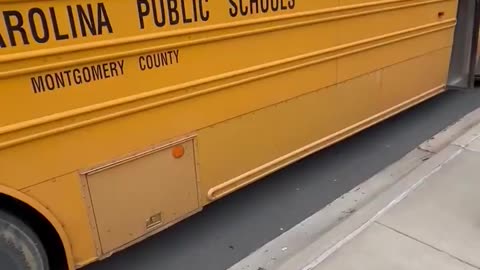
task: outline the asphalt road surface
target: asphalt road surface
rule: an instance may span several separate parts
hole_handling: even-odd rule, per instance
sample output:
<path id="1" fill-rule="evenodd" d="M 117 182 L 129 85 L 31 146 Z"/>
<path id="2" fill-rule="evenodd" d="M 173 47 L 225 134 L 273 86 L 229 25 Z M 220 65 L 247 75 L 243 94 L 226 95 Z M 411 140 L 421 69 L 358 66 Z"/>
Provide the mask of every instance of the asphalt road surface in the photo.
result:
<path id="1" fill-rule="evenodd" d="M 202 212 L 145 241 L 117 254 L 108 259 L 87 267 L 81 270 L 224 270 L 303 220 L 387 166 L 399 159 L 418 145 L 462 117 L 480 106 L 480 90 L 452 91 L 441 95 L 338 144 L 319 152 L 209 206 Z"/>

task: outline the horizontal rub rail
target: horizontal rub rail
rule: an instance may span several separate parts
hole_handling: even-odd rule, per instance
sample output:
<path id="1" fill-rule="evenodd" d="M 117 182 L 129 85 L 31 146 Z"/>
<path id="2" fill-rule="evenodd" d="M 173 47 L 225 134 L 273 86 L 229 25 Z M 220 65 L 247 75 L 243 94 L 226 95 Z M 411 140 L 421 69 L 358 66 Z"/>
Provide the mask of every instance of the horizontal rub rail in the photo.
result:
<path id="1" fill-rule="evenodd" d="M 131 50 L 123 52 L 79 59 L 78 60 L 66 61 L 53 64 L 0 72 L 0 79 L 7 77 L 62 67 L 70 65 L 76 65 L 96 61 L 102 61 L 107 59 L 124 57 L 159 50 L 166 50 L 173 47 L 183 47 L 240 37 L 291 28 L 365 15 L 399 9 L 431 4 L 441 2 L 451 1 L 449 0 L 385 0 L 380 1 L 309 11 L 286 15 L 283 15 L 240 22 L 226 23 L 198 28 L 171 31 L 167 32 L 128 37 L 102 41 L 90 42 L 84 44 L 59 47 L 51 49 L 36 50 L 27 52 L 0 55 L 0 64 L 33 58 L 109 47 L 124 45 L 132 43 L 155 40 L 165 38 L 176 37 L 220 30 L 231 29 L 258 24 L 309 17 L 320 15 L 326 15 L 327 17 L 313 19 L 276 26 L 260 28 L 260 29 L 216 36 L 194 40 L 174 43 L 136 50 Z M 356 10 L 369 8 L 371 9 L 364 11 L 358 11 Z M 385 5 L 398 4 L 395 6 L 385 7 Z M 0 0 L 0 3 L 12 2 Z M 341 14 L 345 12 L 352 12 L 349 14 Z"/>
<path id="2" fill-rule="evenodd" d="M 300 62 L 298 64 L 266 72 L 262 74 L 245 78 L 200 90 L 175 97 L 157 101 L 93 118 L 51 129 L 0 143 L 0 149 L 33 140 L 105 121 L 176 102 L 219 91 L 235 86 L 262 79 L 324 62 L 397 42 L 440 31 L 454 27 L 455 21 L 454 20 L 422 26 L 348 44 L 293 57 L 211 77 L 182 84 L 163 88 L 139 94 L 81 108 L 67 111 L 43 117 L 6 126 L 0 128 L 0 135 L 11 133 L 41 125 L 87 114 L 131 103 L 142 100 L 159 96 L 188 88 L 195 87 L 205 84 L 228 79 L 256 72 L 273 68 L 290 63 Z"/>

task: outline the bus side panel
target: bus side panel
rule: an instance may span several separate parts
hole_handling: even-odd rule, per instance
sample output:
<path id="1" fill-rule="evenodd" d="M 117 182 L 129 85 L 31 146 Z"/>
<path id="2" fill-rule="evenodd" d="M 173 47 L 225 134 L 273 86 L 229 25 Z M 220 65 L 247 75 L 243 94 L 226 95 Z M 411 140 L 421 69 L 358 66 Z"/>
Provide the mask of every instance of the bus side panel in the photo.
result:
<path id="1" fill-rule="evenodd" d="M 421 57 L 415 58 L 399 64 L 384 69 L 382 76 L 383 79 L 381 104 L 385 110 L 399 103 L 399 101 L 404 101 L 412 98 L 430 89 L 443 85 L 447 79 L 449 69 L 449 61 L 452 48 L 449 47 L 434 51 Z"/>
<path id="2" fill-rule="evenodd" d="M 94 227 L 87 208 L 86 198 L 84 196 L 83 189 L 80 183 L 78 173 L 72 173 L 66 175 L 60 176 L 38 185 L 32 186 L 23 190 L 24 193 L 39 201 L 44 206 L 48 208 L 62 223 L 71 243 L 72 253 L 76 265 L 83 265 L 96 259 L 98 255 L 94 239 L 97 238 L 96 233 L 93 229 Z"/>
<path id="3" fill-rule="evenodd" d="M 205 180 L 201 184 L 202 193 L 210 195 L 207 199 L 214 200 L 236 189 L 305 155 L 329 145 L 366 127 L 444 90 L 451 48 L 445 48 L 385 68 L 367 75 L 361 76 L 335 86 L 322 89 L 317 91 L 256 112 L 243 117 L 234 119 L 204 130 L 199 133 L 199 147 L 200 173 Z M 223 167 L 214 165 L 222 162 L 236 165 Z"/>
<path id="4" fill-rule="evenodd" d="M 390 44 L 387 46 L 382 46 L 373 50 L 368 50 L 361 53 L 353 54 L 339 59 L 339 72 L 338 76 L 341 81 L 350 79 L 362 74 L 376 70 L 379 67 L 385 67 L 410 59 L 420 57 L 433 51 L 451 47 L 453 43 L 453 28 L 422 35 L 418 37 L 404 40 Z M 397 75 L 400 78 L 406 78 L 401 73 Z"/>
<path id="5" fill-rule="evenodd" d="M 200 174 L 202 178 L 201 189 L 203 194 L 216 193 L 222 194 L 252 180 L 276 167 L 296 159 L 300 155 L 288 156 L 291 152 L 312 144 L 310 151 L 321 148 L 335 141 L 370 124 L 366 123 L 361 128 L 354 125 L 376 116 L 378 121 L 399 110 L 390 110 L 405 102 L 404 108 L 422 100 L 424 95 L 429 96 L 444 89 L 448 68 L 452 31 L 445 30 L 392 44 L 339 59 L 339 77 L 346 81 L 337 86 L 320 89 L 313 93 L 281 103 L 267 109 L 202 130 L 199 134 L 199 146 Z M 235 166 L 222 167 L 216 166 L 222 159 Z M 336 138 L 321 141 L 334 133 Z M 373 72 L 366 75 L 357 76 L 357 73 Z M 277 164 L 265 165 L 275 159 Z M 218 195 L 214 195 L 206 200 L 216 199 Z M 262 170 L 256 171 L 260 166 L 265 166 Z M 223 184 L 230 181 L 234 183 L 227 185 Z M 383 69 L 373 71 L 378 66 Z M 345 129 L 344 133 L 335 134 Z M 244 134 L 241 138 L 236 134 Z M 218 147 L 220 141 L 223 147 Z"/>
<path id="6" fill-rule="evenodd" d="M 320 89 L 316 91 L 255 112 L 242 117 L 233 119 L 203 130 L 199 132 L 199 146 L 200 174 L 202 175 L 201 194 L 208 194 L 210 198 L 204 197 L 205 203 L 218 198 L 233 190 L 237 187 L 277 169 L 307 154 L 317 150 L 337 140 L 346 134 L 339 134 L 330 140 L 325 139 L 330 135 L 341 130 L 353 126 L 359 122 L 379 112 L 381 85 L 380 70 L 334 86 Z M 219 186 L 224 186 L 226 181 L 232 181 L 232 183 L 215 191 Z M 218 166 L 214 164 L 228 164 L 225 166 Z M 298 149 L 305 149 L 297 153 Z"/>

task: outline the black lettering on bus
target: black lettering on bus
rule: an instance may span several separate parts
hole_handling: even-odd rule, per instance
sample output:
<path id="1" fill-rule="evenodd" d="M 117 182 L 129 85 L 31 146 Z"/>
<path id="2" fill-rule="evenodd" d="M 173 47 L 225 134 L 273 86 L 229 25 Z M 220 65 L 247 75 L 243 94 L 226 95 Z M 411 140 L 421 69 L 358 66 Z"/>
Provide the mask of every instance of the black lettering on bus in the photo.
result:
<path id="1" fill-rule="evenodd" d="M 150 70 L 157 68 L 165 67 L 171 65 L 179 63 L 179 49 L 167 51 L 151 54 L 140 56 L 138 59 L 138 66 L 141 71 Z M 123 61 L 118 63 L 121 68 L 123 75 Z"/>
<path id="2" fill-rule="evenodd" d="M 206 3 L 204 4 L 208 3 L 208 0 L 200 0 L 200 6 L 199 4 L 200 13 L 202 21 L 204 21 L 204 22 L 208 21 L 210 16 L 210 12 L 207 10 L 205 9 L 204 11 L 204 7 L 203 4 Z"/>
<path id="3" fill-rule="evenodd" d="M 103 71 L 105 79 L 106 78 L 110 78 L 111 76 L 111 74 L 109 74 L 109 70 L 110 71 L 108 67 L 108 64 L 106 63 L 105 62 L 102 66 Z"/>
<path id="4" fill-rule="evenodd" d="M 170 60 L 169 63 L 173 63 L 173 59 L 172 55 L 173 51 L 168 51 L 169 59 Z"/>
<path id="5" fill-rule="evenodd" d="M 145 29 L 148 17 L 152 16 L 154 25 L 159 28 L 169 25 L 175 26 L 181 23 L 185 24 L 189 24 L 200 21 L 208 21 L 210 17 L 210 12 L 206 6 L 207 0 L 137 0 L 137 11 L 139 27 L 141 29 Z M 190 2 L 192 6 L 188 6 Z"/>
<path id="6" fill-rule="evenodd" d="M 30 44 L 25 30 L 23 27 L 23 18 L 20 12 L 12 10 L 8 11 L 3 11 L 4 18 L 5 24 L 8 34 L 10 41 L 11 46 L 17 46 L 17 42 L 15 36 L 15 32 L 18 32 L 21 36 L 24 44 L 26 45 Z M 13 17 L 15 17 L 15 22 L 12 21 Z"/>
<path id="7" fill-rule="evenodd" d="M 250 8 L 252 14 L 254 12 L 258 14 L 259 12 L 259 5 L 258 0 L 250 0 Z"/>
<path id="8" fill-rule="evenodd" d="M 157 68 L 162 66 L 161 59 L 160 60 L 160 56 L 157 52 L 157 54 L 154 54 L 153 57 L 154 66 L 157 67 Z"/>
<path id="9" fill-rule="evenodd" d="M 271 0 L 262 0 L 261 3 L 261 9 L 262 13 L 268 13 L 269 9 L 269 1 Z"/>
<path id="10" fill-rule="evenodd" d="M 45 86 L 42 75 L 37 77 L 31 77 L 31 81 L 33 92 L 36 93 L 45 92 Z"/>
<path id="11" fill-rule="evenodd" d="M 98 18 L 98 27 L 97 32 L 100 36 L 101 35 L 103 34 L 103 28 L 106 28 L 107 31 L 108 29 L 108 33 L 113 33 L 113 29 L 111 24 L 105 7 L 103 3 L 98 3 L 98 9 L 97 14 Z"/>
<path id="12" fill-rule="evenodd" d="M 165 53 L 161 53 L 162 65 L 168 65 L 168 61 L 167 54 Z"/>
<path id="13" fill-rule="evenodd" d="M 261 13 L 275 12 L 293 9 L 295 8 L 295 0 L 229 0 L 229 15 L 232 17 L 237 17 L 238 15 L 245 16 Z"/>
<path id="14" fill-rule="evenodd" d="M 4 48 L 7 47 L 7 46 L 4 39 L 3 38 L 3 37 L 0 33 L 0 48 Z"/>
<path id="15" fill-rule="evenodd" d="M 145 62 L 145 58 L 144 56 L 140 56 L 139 59 L 139 66 L 142 71 L 144 71 L 146 69 Z"/>
<path id="16" fill-rule="evenodd" d="M 185 0 L 181 0 L 181 7 L 183 19 L 183 23 L 188 24 L 192 23 L 192 18 L 188 18 L 185 4 Z M 194 1 L 196 0 L 192 1 L 194 3 L 196 2 Z"/>
<path id="17" fill-rule="evenodd" d="M 289 0 L 288 5 L 288 6 L 290 9 L 294 9 L 295 7 L 295 0 Z"/>
<path id="18" fill-rule="evenodd" d="M 173 51 L 176 59 L 176 63 L 179 63 L 179 50 L 178 49 Z"/>
<path id="19" fill-rule="evenodd" d="M 230 5 L 229 12 L 229 13 L 231 17 L 236 17 L 238 14 L 238 7 L 236 2 L 234 1 L 236 0 L 229 0 Z"/>
<path id="20" fill-rule="evenodd" d="M 81 70 L 76 68 L 73 71 L 73 76 L 75 84 L 79 85 L 82 84 L 82 77 Z"/>
<path id="21" fill-rule="evenodd" d="M 169 15 L 169 19 L 170 25 L 177 25 L 179 22 L 179 13 L 177 9 L 178 5 L 177 4 L 177 0 L 167 0 L 168 4 Z"/>
<path id="22" fill-rule="evenodd" d="M 147 0 L 137 0 L 137 11 L 139 20 L 140 28 L 140 29 L 144 29 L 145 28 L 145 24 L 144 19 L 146 16 L 150 14 L 150 5 L 149 5 Z"/>
<path id="23" fill-rule="evenodd" d="M 92 66 L 91 68 L 93 79 L 94 81 L 103 79 L 103 77 L 102 66 L 100 65 L 94 65 L 96 66 Z"/>
<path id="24" fill-rule="evenodd" d="M 272 11 L 276 11 L 275 12 L 279 10 L 280 3 L 278 2 L 281 0 L 272 0 L 272 4 L 271 7 Z"/>
<path id="25" fill-rule="evenodd" d="M 192 1 L 193 5 L 193 17 L 194 15 L 193 20 L 196 22 L 198 22 L 198 13 L 197 4 L 197 0 L 193 0 L 195 1 Z"/>
<path id="26" fill-rule="evenodd" d="M 105 4 L 101 2 L 93 6 L 93 4 L 79 4 L 74 6 L 66 5 L 63 10 L 56 7 L 47 7 L 43 9 L 36 7 L 32 7 L 22 12 L 15 10 L 0 11 L 3 21 L 5 33 L 0 35 L 0 49 L 9 46 L 29 45 L 32 41 L 38 44 L 44 44 L 54 39 L 58 41 L 76 38 L 79 36 L 110 34 L 114 32 Z M 60 19 L 64 17 L 68 22 L 63 24 Z"/>
<path id="27" fill-rule="evenodd" d="M 72 38 L 76 38 L 78 37 L 76 25 L 74 19 L 73 10 L 71 6 L 67 6 L 67 10 L 70 26 L 71 30 Z"/>
<path id="28" fill-rule="evenodd" d="M 52 91 L 56 89 L 60 89 L 74 85 L 80 85 L 84 83 L 88 83 L 112 77 L 124 75 L 124 59 L 119 61 L 103 63 L 60 71 L 30 78 L 32 89 L 34 93 L 39 93 L 46 92 L 46 90 Z M 108 75 L 110 71 L 111 75 Z"/>
<path id="29" fill-rule="evenodd" d="M 44 13 L 41 9 L 37 8 L 33 8 L 29 10 L 28 14 L 30 27 L 32 32 L 32 35 L 34 39 L 37 43 L 46 43 L 49 39 L 49 31 L 46 17 Z M 36 17 L 40 19 L 41 20 L 38 24 L 35 18 L 37 18 Z M 41 30 L 37 29 L 38 25 Z M 39 33 L 40 31 L 42 34 L 41 36 Z"/>
<path id="30" fill-rule="evenodd" d="M 94 36 L 97 35 L 97 28 L 95 24 L 95 19 L 93 13 L 92 5 L 88 3 L 87 7 L 87 11 L 84 10 L 83 6 L 79 5 L 77 5 L 77 9 L 80 26 L 81 32 L 83 37 L 87 37 L 87 27 L 90 32 L 90 34 Z"/>
<path id="31" fill-rule="evenodd" d="M 157 1 L 159 2 L 159 6 L 157 10 L 156 1 L 152 1 L 152 5 L 154 16 L 155 25 L 158 27 L 162 27 L 166 25 L 166 9 L 163 1 Z"/>
<path id="32" fill-rule="evenodd" d="M 54 78 L 51 74 L 47 74 L 46 76 L 45 74 L 45 84 L 48 90 L 54 90 L 55 88 L 55 83 Z"/>
<path id="33" fill-rule="evenodd" d="M 249 14 L 249 11 L 248 6 L 244 5 L 243 6 L 242 0 L 239 0 L 239 4 L 240 12 L 242 16 L 245 16 Z"/>
<path id="34" fill-rule="evenodd" d="M 116 64 L 115 62 L 110 62 L 109 67 L 110 65 L 110 70 L 111 72 L 113 77 L 115 77 L 119 75 Z"/>
<path id="35" fill-rule="evenodd" d="M 69 35 L 60 33 L 59 26 L 54 8 L 52 7 L 49 8 L 50 15 L 52 22 L 54 32 L 56 40 L 65 40 L 69 38 Z"/>
<path id="36" fill-rule="evenodd" d="M 82 71 L 83 77 L 83 79 L 85 83 L 89 83 L 92 79 L 91 72 L 90 74 L 90 69 L 87 67 L 83 67 Z"/>
<path id="37" fill-rule="evenodd" d="M 57 88 L 63 88 L 65 87 L 65 83 L 64 76 L 63 72 L 61 73 L 55 73 L 55 77 L 56 85 Z"/>
<path id="38" fill-rule="evenodd" d="M 70 86 L 72 85 L 71 76 L 71 70 L 67 70 L 63 72 L 67 75 L 68 82 L 69 87 Z"/>
<path id="39" fill-rule="evenodd" d="M 151 55 L 147 55 L 146 58 L 146 65 L 148 69 L 152 69 L 153 67 L 153 61 Z"/>
<path id="40" fill-rule="evenodd" d="M 117 61 L 117 63 L 120 69 L 120 75 L 124 75 L 124 60 L 120 60 L 122 61 Z"/>

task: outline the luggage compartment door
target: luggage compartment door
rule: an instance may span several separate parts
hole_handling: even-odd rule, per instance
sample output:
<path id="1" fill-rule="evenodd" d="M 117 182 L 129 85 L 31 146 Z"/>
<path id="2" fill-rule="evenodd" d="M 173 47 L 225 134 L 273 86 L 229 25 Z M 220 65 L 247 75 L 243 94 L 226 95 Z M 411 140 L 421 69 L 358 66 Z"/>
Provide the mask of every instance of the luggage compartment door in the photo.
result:
<path id="1" fill-rule="evenodd" d="M 198 194 L 194 152 L 194 144 L 192 139 L 136 155 L 90 171 L 85 176 L 90 195 L 93 212 L 103 253 L 107 253 L 116 249 L 149 233 L 165 226 L 190 214 L 199 208 Z"/>

